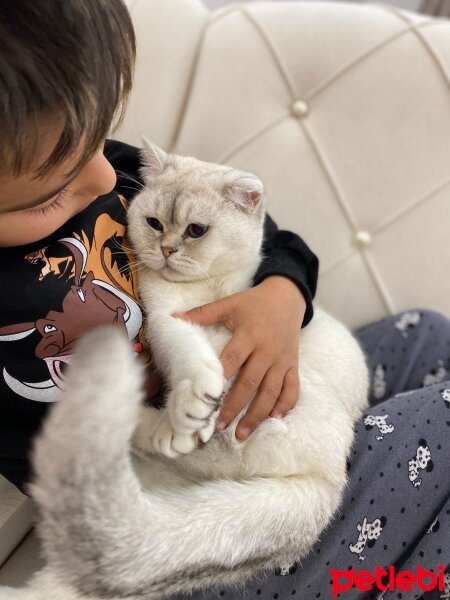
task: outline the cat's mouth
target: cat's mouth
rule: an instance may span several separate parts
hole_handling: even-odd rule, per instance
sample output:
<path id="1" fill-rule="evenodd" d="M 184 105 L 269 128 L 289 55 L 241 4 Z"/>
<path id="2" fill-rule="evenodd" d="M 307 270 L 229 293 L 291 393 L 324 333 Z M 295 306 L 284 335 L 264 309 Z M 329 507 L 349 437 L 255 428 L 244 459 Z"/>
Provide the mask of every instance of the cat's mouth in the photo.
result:
<path id="1" fill-rule="evenodd" d="M 163 275 L 163 276 L 167 277 L 171 279 L 176 275 L 178 276 L 182 274 L 179 270 L 172 265 L 171 265 L 166 262 L 161 268 L 160 270 Z"/>
<path id="2" fill-rule="evenodd" d="M 181 273 L 183 273 L 183 270 L 181 269 L 179 263 L 177 266 L 177 259 L 174 258 L 176 257 L 168 256 L 169 257 L 165 258 L 165 262 L 163 266 L 163 268 L 172 272 Z"/>
<path id="3" fill-rule="evenodd" d="M 166 264 L 161 267 L 160 272 L 162 277 L 168 281 L 173 282 L 179 282 L 179 283 L 188 281 L 192 280 L 188 273 L 166 263 Z"/>
<path id="4" fill-rule="evenodd" d="M 170 264 L 166 261 L 166 262 L 163 266 L 162 268 L 164 269 L 168 269 L 172 271 L 177 271 L 177 269 L 176 269 Z"/>

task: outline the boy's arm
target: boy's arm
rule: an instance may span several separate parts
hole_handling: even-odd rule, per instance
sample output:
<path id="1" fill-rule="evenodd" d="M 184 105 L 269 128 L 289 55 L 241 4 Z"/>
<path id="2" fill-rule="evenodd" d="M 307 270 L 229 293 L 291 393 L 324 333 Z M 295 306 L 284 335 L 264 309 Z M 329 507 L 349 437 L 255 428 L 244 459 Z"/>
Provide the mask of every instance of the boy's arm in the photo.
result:
<path id="1" fill-rule="evenodd" d="M 284 230 L 280 230 L 270 216 L 266 213 L 264 225 L 263 259 L 254 278 L 254 286 L 271 275 L 281 275 L 288 278 L 294 282 L 300 290 L 306 302 L 306 310 L 302 324 L 303 328 L 310 322 L 313 316 L 313 306 L 312 301 L 315 295 L 317 285 L 319 261 L 317 257 L 297 234 Z"/>

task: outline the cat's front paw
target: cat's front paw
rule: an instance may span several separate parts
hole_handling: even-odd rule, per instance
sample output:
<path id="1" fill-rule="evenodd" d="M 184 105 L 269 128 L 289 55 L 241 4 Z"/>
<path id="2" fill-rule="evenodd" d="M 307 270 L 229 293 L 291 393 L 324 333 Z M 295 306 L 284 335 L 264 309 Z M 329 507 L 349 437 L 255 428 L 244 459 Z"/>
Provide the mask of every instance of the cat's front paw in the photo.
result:
<path id="1" fill-rule="evenodd" d="M 198 446 L 193 435 L 179 432 L 175 430 L 170 420 L 166 409 L 161 416 L 157 425 L 153 431 L 151 437 L 151 443 L 153 451 L 164 456 L 175 459 L 182 455 L 192 452 Z"/>
<path id="2" fill-rule="evenodd" d="M 167 405 L 170 420 L 176 433 L 191 435 L 191 451 L 203 443 L 205 443 L 212 437 L 224 394 L 224 386 L 225 382 L 222 365 L 218 359 L 207 361 L 190 376 L 178 382 L 170 395 Z"/>

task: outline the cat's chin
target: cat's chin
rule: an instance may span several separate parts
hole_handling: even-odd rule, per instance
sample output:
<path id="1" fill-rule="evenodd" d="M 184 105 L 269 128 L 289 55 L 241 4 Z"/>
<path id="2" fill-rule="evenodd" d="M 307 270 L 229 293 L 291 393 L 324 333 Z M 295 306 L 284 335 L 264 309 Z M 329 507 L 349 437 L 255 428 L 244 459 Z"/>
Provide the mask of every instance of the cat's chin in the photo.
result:
<path id="1" fill-rule="evenodd" d="M 159 275 L 164 279 L 175 283 L 194 282 L 199 282 L 204 277 L 202 273 L 189 273 L 183 272 L 176 270 L 168 265 L 165 265 L 158 270 Z"/>
<path id="2" fill-rule="evenodd" d="M 177 282 L 182 282 L 190 280 L 189 275 L 181 273 L 170 266 L 166 264 L 159 270 L 160 275 L 165 279 L 170 281 Z"/>

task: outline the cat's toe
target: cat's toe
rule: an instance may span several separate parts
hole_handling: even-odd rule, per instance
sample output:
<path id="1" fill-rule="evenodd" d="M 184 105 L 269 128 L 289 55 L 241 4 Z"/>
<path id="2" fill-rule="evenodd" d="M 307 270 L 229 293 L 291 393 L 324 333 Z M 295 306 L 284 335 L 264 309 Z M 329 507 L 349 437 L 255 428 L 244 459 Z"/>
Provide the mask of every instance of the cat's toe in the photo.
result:
<path id="1" fill-rule="evenodd" d="M 173 435 L 165 436 L 155 440 L 153 446 L 156 453 L 160 454 L 169 458 L 176 459 L 179 455 L 175 448 L 173 448 L 172 443 Z"/>
<path id="2" fill-rule="evenodd" d="M 196 428 L 197 429 L 202 426 L 205 419 L 208 419 L 212 412 L 216 409 L 217 405 L 216 403 L 207 402 L 201 397 L 194 396 L 186 397 L 185 409 L 185 413 L 187 418 L 198 422 Z"/>
<path id="3" fill-rule="evenodd" d="M 210 440 L 214 433 L 216 424 L 220 409 L 218 409 L 212 414 L 208 420 L 206 425 L 198 431 L 198 435 L 200 439 L 203 444 L 207 443 Z"/>
<path id="4" fill-rule="evenodd" d="M 216 411 L 221 404 L 222 394 L 217 398 L 213 398 L 212 396 L 201 391 L 195 381 L 189 379 L 185 379 L 179 383 L 174 391 L 173 400 L 168 406 L 169 410 L 170 418 L 175 430 L 184 433 L 189 433 L 197 431 L 205 426 L 212 413 Z"/>
<path id="5" fill-rule="evenodd" d="M 173 445 L 173 440 L 175 436 L 174 431 L 168 419 L 163 417 L 153 433 L 151 441 L 155 452 L 171 458 L 176 458 L 180 455 Z"/>
<path id="6" fill-rule="evenodd" d="M 180 455 L 188 454 L 197 448 L 198 444 L 198 440 L 196 435 L 191 435 L 175 434 L 172 439 L 172 449 Z"/>
<path id="7" fill-rule="evenodd" d="M 184 433 L 191 433 L 196 431 L 204 425 L 204 422 L 215 408 L 215 404 L 208 402 L 206 404 L 202 397 L 196 396 L 193 392 L 191 380 L 187 379 L 180 382 L 174 391 L 173 400 L 168 406 L 169 410 L 170 418 L 175 430 Z"/>
<path id="8" fill-rule="evenodd" d="M 197 372 L 193 385 L 194 393 L 198 396 L 206 399 L 211 402 L 217 402 L 219 401 L 224 388 L 225 380 L 223 371 L 223 367 L 219 359 L 215 360 L 206 361 L 202 369 Z"/>

